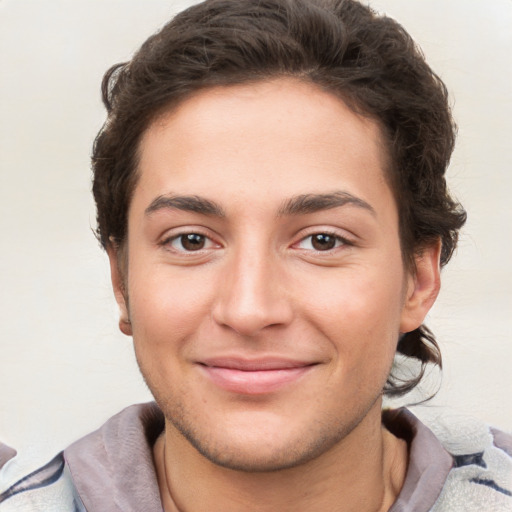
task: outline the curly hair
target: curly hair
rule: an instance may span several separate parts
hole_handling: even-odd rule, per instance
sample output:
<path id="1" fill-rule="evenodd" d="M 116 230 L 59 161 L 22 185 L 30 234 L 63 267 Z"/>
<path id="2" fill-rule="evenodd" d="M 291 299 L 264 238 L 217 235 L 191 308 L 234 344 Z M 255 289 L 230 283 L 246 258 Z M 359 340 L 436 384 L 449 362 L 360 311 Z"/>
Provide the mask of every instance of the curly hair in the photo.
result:
<path id="1" fill-rule="evenodd" d="M 354 0 L 207 0 L 178 14 L 158 32 L 149 38 L 129 62 L 117 64 L 108 70 L 103 79 L 102 92 L 108 116 L 94 143 L 92 161 L 94 176 L 93 191 L 97 207 L 97 237 L 106 249 L 112 244 L 122 246 L 127 234 L 127 213 L 137 180 L 138 148 L 142 135 L 155 118 L 201 89 L 218 86 L 256 82 L 283 76 L 295 77 L 314 84 L 339 97 L 353 110 L 378 122 L 386 139 L 391 163 L 386 172 L 398 206 L 401 247 L 405 266 L 414 267 L 414 256 L 426 247 L 441 240 L 441 266 L 448 262 L 456 245 L 459 231 L 466 219 L 465 210 L 449 195 L 444 175 L 454 146 L 456 129 L 451 114 L 446 86 L 427 64 L 420 50 L 406 31 L 395 20 L 378 14 Z M 398 343 L 397 352 L 421 360 L 421 369 L 415 377 L 405 382 L 390 376 L 385 390 L 388 395 L 400 395 L 414 388 L 420 380 L 428 363 L 441 364 L 441 354 L 433 334 L 424 325 L 402 336 Z"/>

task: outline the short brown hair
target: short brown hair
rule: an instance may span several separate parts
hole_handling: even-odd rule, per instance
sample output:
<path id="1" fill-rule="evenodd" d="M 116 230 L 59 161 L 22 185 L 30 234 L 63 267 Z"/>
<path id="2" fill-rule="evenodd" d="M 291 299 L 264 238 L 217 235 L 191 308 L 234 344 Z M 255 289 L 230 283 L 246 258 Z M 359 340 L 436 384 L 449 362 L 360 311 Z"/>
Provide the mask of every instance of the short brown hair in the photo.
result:
<path id="1" fill-rule="evenodd" d="M 450 197 L 446 187 L 445 174 L 455 142 L 455 129 L 444 84 L 426 63 L 421 52 L 404 29 L 392 18 L 381 16 L 354 0 L 207 0 L 182 12 L 144 43 L 131 61 L 113 66 L 104 76 L 102 90 L 108 118 L 95 141 L 92 160 L 94 175 L 93 191 L 97 207 L 97 235 L 104 248 L 113 243 L 122 246 L 127 234 L 127 213 L 137 180 L 138 148 L 142 135 L 156 117 L 199 90 L 210 87 L 253 82 L 284 76 L 289 76 L 313 83 L 343 99 L 352 110 L 378 121 L 387 140 L 391 163 L 388 176 L 398 206 L 400 237 L 405 265 L 413 265 L 414 255 L 423 248 L 441 240 L 441 266 L 448 262 L 457 243 L 458 231 L 465 222 L 466 214 L 460 205 Z M 441 364 L 441 355 L 434 336 L 424 325 L 403 336 L 398 343 L 398 352 L 419 359 L 422 364 L 418 375 L 405 382 L 389 377 L 386 392 L 391 395 L 403 394 L 413 388 L 422 377 L 427 363 Z"/>

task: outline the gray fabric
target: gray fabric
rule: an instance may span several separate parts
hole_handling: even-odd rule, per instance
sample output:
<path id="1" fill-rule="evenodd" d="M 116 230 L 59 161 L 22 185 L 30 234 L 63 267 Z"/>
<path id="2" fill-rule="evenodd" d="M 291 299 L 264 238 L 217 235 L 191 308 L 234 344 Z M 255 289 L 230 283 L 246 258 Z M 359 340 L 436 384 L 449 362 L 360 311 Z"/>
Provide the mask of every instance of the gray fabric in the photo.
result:
<path id="1" fill-rule="evenodd" d="M 0 469 L 11 459 L 16 456 L 16 450 L 0 442 Z"/>
<path id="2" fill-rule="evenodd" d="M 34 511 L 59 512 L 162 512 L 152 453 L 152 445 L 163 428 L 163 416 L 155 403 L 129 407 L 108 421 L 103 427 L 75 443 L 43 467 L 15 483 L 0 496 L 0 512 Z M 512 446 L 512 436 L 489 428 L 485 425 L 464 420 L 458 425 L 439 416 L 429 423 L 435 434 L 406 409 L 383 412 L 383 423 L 392 433 L 407 441 L 409 449 L 408 468 L 403 488 L 389 512 L 498 512 L 512 511 L 512 458 L 509 454 Z M 2 445 L 0 451 L 5 460 L 13 456 L 14 451 Z"/>
<path id="3" fill-rule="evenodd" d="M 431 509 L 442 491 L 444 484 L 453 464 L 452 456 L 446 451 L 431 431 L 406 409 L 400 409 L 394 419 L 395 425 L 399 422 L 409 426 L 412 435 L 409 444 L 409 459 L 407 472 L 403 487 L 395 502 L 388 512 L 426 512 Z M 393 431 L 393 425 L 387 424 L 388 429 Z"/>
<path id="4" fill-rule="evenodd" d="M 150 425 L 145 424 L 144 417 L 160 413 L 152 403 L 129 407 L 111 419 L 100 429 L 69 447 L 64 454 L 79 493 L 88 511 L 100 512 L 162 512 L 152 457 L 152 451 L 144 433 Z M 402 491 L 389 512 L 426 512 L 431 509 L 438 497 L 452 465 L 453 460 L 428 428 L 423 425 L 414 415 L 405 409 L 400 409 L 385 423 L 390 430 L 410 442 L 410 459 L 406 478 Z"/>
<path id="5" fill-rule="evenodd" d="M 0 493 L 0 512 L 87 512 L 78 494 L 61 452 L 45 465 L 14 483 Z"/>
<path id="6" fill-rule="evenodd" d="M 155 404 L 144 404 L 127 408 L 109 420 L 104 426 L 73 444 L 63 452 L 79 494 L 87 510 L 91 512 L 162 512 L 162 508 L 152 456 L 152 450 L 146 438 L 144 420 L 144 414 L 152 414 L 156 409 Z"/>
<path id="7" fill-rule="evenodd" d="M 491 433 L 493 436 L 495 446 L 500 449 L 507 453 L 512 458 L 512 435 L 506 433 L 493 428 L 491 428 Z"/>

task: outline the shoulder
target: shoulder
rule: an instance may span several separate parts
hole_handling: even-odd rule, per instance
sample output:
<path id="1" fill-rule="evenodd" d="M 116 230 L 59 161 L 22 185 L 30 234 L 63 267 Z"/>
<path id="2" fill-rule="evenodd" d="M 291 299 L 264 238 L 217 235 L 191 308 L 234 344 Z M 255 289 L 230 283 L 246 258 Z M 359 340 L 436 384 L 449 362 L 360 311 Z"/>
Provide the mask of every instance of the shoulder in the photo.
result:
<path id="1" fill-rule="evenodd" d="M 88 510 L 134 512 L 141 510 L 148 512 L 161 512 L 160 495 L 153 460 L 152 445 L 163 429 L 164 423 L 163 416 L 155 403 L 147 403 L 128 407 L 110 419 L 99 429 L 76 442 L 64 451 L 64 456 L 79 494 Z"/>
<path id="2" fill-rule="evenodd" d="M 22 511 L 69 512 L 101 511 L 106 512 L 134 512 L 142 510 L 146 512 L 162 512 L 152 459 L 152 444 L 163 428 L 163 416 L 154 403 L 132 406 L 113 417 L 97 430 L 74 443 L 42 467 L 13 483 L 6 483 L 0 479 L 0 512 Z M 16 452 L 4 445 L 0 445 L 0 468 L 14 458 Z"/>
<path id="3" fill-rule="evenodd" d="M 64 460 L 63 454 L 60 453 L 44 466 L 31 473 L 4 489 L 0 493 L 0 511 L 5 512 L 25 510 L 43 510 L 47 512 L 86 512 L 78 495 Z"/>
<path id="4" fill-rule="evenodd" d="M 448 511 L 452 512 L 489 511 L 496 512 L 512 510 L 512 435 L 496 429 L 474 418 L 428 408 L 421 416 L 422 420 L 434 434 L 444 448 L 451 456 L 453 461 L 442 490 L 431 512 Z"/>

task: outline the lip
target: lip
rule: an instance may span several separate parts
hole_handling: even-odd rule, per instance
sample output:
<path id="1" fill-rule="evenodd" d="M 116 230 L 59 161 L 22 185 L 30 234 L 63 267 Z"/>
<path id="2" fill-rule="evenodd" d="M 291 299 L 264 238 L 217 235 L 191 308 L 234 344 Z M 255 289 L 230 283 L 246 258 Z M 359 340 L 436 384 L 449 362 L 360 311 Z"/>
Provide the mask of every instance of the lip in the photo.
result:
<path id="1" fill-rule="evenodd" d="M 227 391 L 240 394 L 255 395 L 275 392 L 297 381 L 314 368 L 316 363 L 277 358 L 244 359 L 227 357 L 210 359 L 199 362 L 199 368 L 214 384 Z"/>

